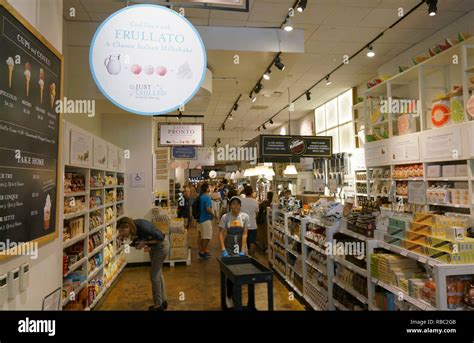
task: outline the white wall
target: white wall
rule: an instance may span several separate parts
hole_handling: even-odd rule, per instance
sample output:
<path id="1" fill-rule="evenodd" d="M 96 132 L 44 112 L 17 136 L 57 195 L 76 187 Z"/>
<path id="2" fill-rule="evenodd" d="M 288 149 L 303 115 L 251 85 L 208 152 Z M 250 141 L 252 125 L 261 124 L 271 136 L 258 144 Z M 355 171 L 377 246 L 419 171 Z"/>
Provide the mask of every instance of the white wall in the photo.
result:
<path id="1" fill-rule="evenodd" d="M 23 292 L 0 308 L 0 310 L 40 310 L 42 305 L 42 301 L 44 297 L 62 285 L 62 243 L 59 238 L 39 248 L 38 259 L 32 260 L 28 257 L 16 257 L 0 263 L 0 274 L 6 273 L 24 263 L 30 263 L 30 283 L 27 291 Z M 36 27 L 45 38 L 50 41 L 57 50 L 62 51 L 62 0 L 10 0 L 9 3 L 18 11 L 35 27 Z"/>

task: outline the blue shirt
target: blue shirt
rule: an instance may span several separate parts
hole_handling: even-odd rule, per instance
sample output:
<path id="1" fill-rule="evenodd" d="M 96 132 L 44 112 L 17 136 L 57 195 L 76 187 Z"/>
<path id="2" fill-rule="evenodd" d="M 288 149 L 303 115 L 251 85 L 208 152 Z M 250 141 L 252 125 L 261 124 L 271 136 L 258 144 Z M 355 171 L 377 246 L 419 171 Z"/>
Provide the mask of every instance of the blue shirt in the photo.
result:
<path id="1" fill-rule="evenodd" d="M 165 237 L 163 233 L 156 228 L 154 224 L 146 220 L 142 219 L 135 219 L 134 222 L 137 228 L 137 236 L 140 240 L 145 241 L 156 240 L 163 241 Z"/>
<path id="2" fill-rule="evenodd" d="M 199 199 L 199 203 L 200 209 L 199 216 L 200 214 L 199 223 L 201 223 L 210 220 L 212 220 L 213 217 L 211 213 L 208 213 L 207 209 L 212 207 L 212 201 L 210 196 L 206 194 L 202 194 Z"/>

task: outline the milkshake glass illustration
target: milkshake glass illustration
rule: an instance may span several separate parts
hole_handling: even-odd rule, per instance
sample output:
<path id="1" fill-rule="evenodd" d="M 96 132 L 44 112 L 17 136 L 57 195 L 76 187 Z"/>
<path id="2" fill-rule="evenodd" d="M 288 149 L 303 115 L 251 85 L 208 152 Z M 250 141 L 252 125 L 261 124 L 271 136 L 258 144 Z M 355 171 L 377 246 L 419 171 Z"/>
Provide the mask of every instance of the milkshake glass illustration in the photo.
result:
<path id="1" fill-rule="evenodd" d="M 8 57 L 7 61 L 6 59 L 6 64 L 8 65 L 9 73 L 9 88 L 11 88 L 12 78 L 13 71 L 14 67 L 14 61 L 12 57 Z"/>
<path id="2" fill-rule="evenodd" d="M 113 75 L 117 75 L 121 72 L 120 54 L 116 55 L 111 55 L 104 60 L 104 64 L 109 74 Z"/>
<path id="3" fill-rule="evenodd" d="M 43 221 L 44 227 L 43 225 L 44 230 L 48 230 L 50 227 L 51 208 L 51 201 L 49 193 L 46 198 L 46 200 L 44 208 L 44 223 Z"/>
<path id="4" fill-rule="evenodd" d="M 31 77 L 31 65 L 28 63 L 26 63 L 25 66 L 25 70 L 24 74 L 26 79 L 26 92 L 27 98 L 29 95 L 29 89 Z"/>

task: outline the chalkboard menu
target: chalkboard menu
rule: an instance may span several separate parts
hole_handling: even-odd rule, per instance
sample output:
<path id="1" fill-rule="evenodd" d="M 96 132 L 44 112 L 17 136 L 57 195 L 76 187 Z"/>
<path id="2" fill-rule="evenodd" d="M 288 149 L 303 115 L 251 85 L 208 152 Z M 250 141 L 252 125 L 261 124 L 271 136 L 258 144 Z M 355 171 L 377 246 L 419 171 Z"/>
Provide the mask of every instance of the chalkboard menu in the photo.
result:
<path id="1" fill-rule="evenodd" d="M 34 241 L 42 243 L 57 237 L 57 194 L 60 116 L 55 110 L 55 102 L 60 98 L 62 63 L 62 58 L 31 26 L 12 10 L 0 4 L 0 182 L 0 244 L 0 252 L 16 244 Z"/>

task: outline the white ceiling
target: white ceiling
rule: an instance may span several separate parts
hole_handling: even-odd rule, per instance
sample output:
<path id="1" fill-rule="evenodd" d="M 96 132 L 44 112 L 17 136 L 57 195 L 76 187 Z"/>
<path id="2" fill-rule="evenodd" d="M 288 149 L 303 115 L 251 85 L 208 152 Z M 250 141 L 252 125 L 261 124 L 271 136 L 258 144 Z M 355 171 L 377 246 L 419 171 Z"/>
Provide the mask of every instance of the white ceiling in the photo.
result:
<path id="1" fill-rule="evenodd" d="M 271 81 L 263 81 L 264 89 L 254 104 L 249 101 L 248 94 L 274 57 L 275 53 L 238 52 L 240 59 L 240 65 L 233 64 L 233 56 L 237 53 L 230 51 L 208 51 L 208 67 L 213 73 L 213 92 L 205 115 L 206 145 L 212 145 L 219 136 L 223 143 L 238 144 L 242 138 L 249 139 L 256 135 L 256 128 L 288 103 L 288 88 L 292 98 L 302 93 L 316 81 L 322 78 L 342 61 L 342 55 L 352 55 L 398 19 L 398 9 L 403 8 L 405 12 L 418 4 L 421 0 L 308 0 L 306 12 L 295 14 L 294 27 L 305 31 L 305 54 L 283 53 L 282 58 L 287 67 L 283 72 L 273 68 Z M 295 105 L 292 119 L 296 119 L 310 112 L 319 105 L 349 88 L 359 85 L 376 75 L 379 67 L 409 48 L 474 9 L 474 0 L 438 0 L 438 16 L 429 18 L 425 4 L 394 28 L 385 33 L 373 46 L 378 55 L 370 60 L 363 53 L 331 76 L 333 83 L 330 87 L 322 84 L 312 90 L 312 100 L 301 99 Z M 250 0 L 250 13 L 193 9 L 185 9 L 185 15 L 193 24 L 203 26 L 261 27 L 279 27 L 285 18 L 289 7 L 293 6 L 295 0 Z M 64 0 L 64 16 L 67 21 L 102 21 L 112 13 L 125 5 L 121 0 Z M 227 123 L 225 133 L 217 130 L 240 93 L 243 94 L 233 121 Z M 288 120 L 288 111 L 283 111 L 274 121 L 273 129 Z M 71 19 L 67 13 L 71 7 L 76 8 L 76 17 Z M 250 109 L 253 105 L 265 109 Z M 269 97 L 260 96 L 264 93 L 273 95 Z"/>

